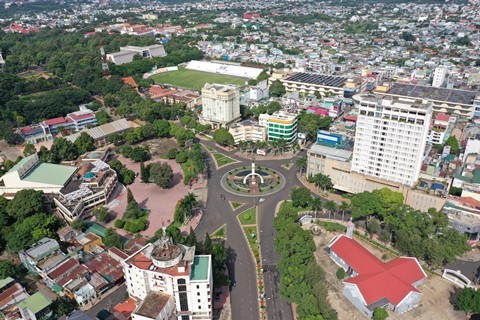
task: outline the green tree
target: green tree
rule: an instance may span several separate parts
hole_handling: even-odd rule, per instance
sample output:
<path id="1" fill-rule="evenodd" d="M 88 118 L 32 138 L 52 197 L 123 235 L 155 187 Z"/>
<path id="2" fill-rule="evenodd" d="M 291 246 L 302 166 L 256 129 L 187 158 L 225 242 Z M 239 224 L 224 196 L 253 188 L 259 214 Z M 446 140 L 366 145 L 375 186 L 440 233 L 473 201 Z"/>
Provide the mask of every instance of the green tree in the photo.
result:
<path id="1" fill-rule="evenodd" d="M 110 117 L 108 113 L 105 111 L 102 110 L 95 113 L 96 119 L 98 123 L 98 125 L 102 125 L 107 123 L 110 121 Z"/>
<path id="2" fill-rule="evenodd" d="M 164 189 L 167 189 L 173 187 L 173 171 L 171 167 L 171 166 L 166 163 L 152 163 L 150 169 L 150 178 L 152 182 L 156 184 L 160 187 Z"/>
<path id="3" fill-rule="evenodd" d="M 93 210 L 93 214 L 99 222 L 103 223 L 108 221 L 110 215 L 108 209 L 102 206 L 100 207 L 98 207 Z"/>
<path id="4" fill-rule="evenodd" d="M 454 135 L 452 135 L 446 140 L 445 145 L 446 145 L 450 146 L 451 150 L 450 148 L 452 154 L 458 155 L 460 151 L 460 148 L 459 143 L 457 139 Z"/>
<path id="5" fill-rule="evenodd" d="M 411 42 L 415 41 L 415 38 L 411 33 L 407 32 L 403 31 L 405 32 L 402 32 L 401 36 L 403 40 Z"/>
<path id="6" fill-rule="evenodd" d="M 16 219 L 22 219 L 31 216 L 35 214 L 44 212 L 44 195 L 42 191 L 38 191 L 31 189 L 23 189 L 16 193 L 14 199 L 9 202 L 6 211 L 10 216 Z"/>
<path id="7" fill-rule="evenodd" d="M 389 316 L 388 312 L 383 308 L 375 308 L 372 319 L 375 320 L 384 320 L 388 318 Z"/>
<path id="8" fill-rule="evenodd" d="M 19 273 L 18 268 L 12 261 L 4 260 L 0 262 L 0 279 L 4 279 L 8 277 L 10 277 L 15 279 L 18 277 Z"/>
<path id="9" fill-rule="evenodd" d="M 480 314 L 480 293 L 476 290 L 470 287 L 466 287 L 461 290 L 458 295 L 455 303 L 458 309 L 465 312 L 469 318 L 473 314 Z"/>
<path id="10" fill-rule="evenodd" d="M 76 159 L 78 156 L 78 150 L 76 145 L 62 137 L 58 137 L 54 139 L 50 152 L 50 158 L 51 162 L 55 163 L 59 163 L 62 161 L 68 161 Z"/>
<path id="11" fill-rule="evenodd" d="M 31 155 L 35 153 L 36 153 L 36 149 L 34 145 L 30 143 L 26 143 L 23 151 L 23 155 L 26 157 Z"/>
<path id="12" fill-rule="evenodd" d="M 140 164 L 140 178 L 143 183 L 148 183 L 150 180 L 150 165 L 145 166 L 144 162 L 142 161 Z"/>
<path id="13" fill-rule="evenodd" d="M 116 231 L 112 228 L 108 228 L 105 233 L 105 237 L 103 238 L 103 242 L 106 247 L 112 247 L 123 248 L 123 242 L 119 234 L 115 232 Z"/>
<path id="14" fill-rule="evenodd" d="M 350 206 L 352 210 L 352 219 L 362 218 L 366 218 L 375 214 L 378 214 L 381 210 L 381 199 L 378 193 L 364 192 L 353 195 Z"/>
<path id="15" fill-rule="evenodd" d="M 370 234 L 374 234 L 378 232 L 380 229 L 380 224 L 378 220 L 377 219 L 373 219 L 371 220 L 370 220 L 367 226 L 367 229 Z"/>
<path id="16" fill-rule="evenodd" d="M 88 224 L 83 220 L 76 219 L 71 223 L 71 227 L 75 230 L 78 230 L 83 232 L 84 231 L 88 228 Z"/>
<path id="17" fill-rule="evenodd" d="M 214 132 L 213 138 L 215 141 L 217 143 L 223 146 L 231 146 L 234 144 L 234 140 L 233 136 L 229 133 L 227 129 L 223 128 L 220 128 Z"/>
<path id="18" fill-rule="evenodd" d="M 54 300 L 51 306 L 51 308 L 53 312 L 53 317 L 54 319 L 58 319 L 65 315 L 68 315 L 72 313 L 78 306 L 75 300 L 69 299 L 65 297 L 58 297 L 58 298 Z"/>
<path id="19" fill-rule="evenodd" d="M 204 244 L 204 254 L 212 254 L 213 252 L 213 245 L 209 234 L 208 231 L 205 235 Z"/>
<path id="20" fill-rule="evenodd" d="M 327 117 L 312 113 L 301 112 L 298 118 L 298 132 L 306 133 L 308 141 L 315 141 L 317 137 L 317 131 L 320 129 L 328 129 L 332 121 L 332 117 Z"/>
<path id="21" fill-rule="evenodd" d="M 134 220 L 138 219 L 144 215 L 145 213 L 141 208 L 138 203 L 134 198 L 132 193 L 131 193 L 130 189 L 128 189 L 127 194 L 127 207 L 124 213 L 123 218 L 124 219 L 129 219 Z"/>
<path id="22" fill-rule="evenodd" d="M 383 216 L 393 214 L 399 208 L 403 205 L 404 199 L 402 193 L 393 191 L 388 188 L 383 188 L 379 190 L 374 190 L 373 193 L 379 194 L 381 208 L 381 212 L 378 212 Z"/>
<path id="23" fill-rule="evenodd" d="M 86 132 L 82 132 L 79 137 L 75 140 L 74 145 L 75 145 L 77 149 L 79 154 L 84 154 L 87 152 L 95 150 L 95 142 L 93 138 L 88 134 Z"/>
<path id="24" fill-rule="evenodd" d="M 309 189 L 304 187 L 294 187 L 292 190 L 290 196 L 291 194 L 292 203 L 294 207 L 302 207 L 304 208 L 308 206 L 312 198 Z"/>
<path id="25" fill-rule="evenodd" d="M 138 146 L 133 148 L 130 154 L 130 159 L 134 161 L 135 162 L 141 162 L 146 161 L 150 159 L 150 154 L 146 148 Z"/>
<path id="26" fill-rule="evenodd" d="M 299 157 L 296 161 L 296 165 L 301 174 L 302 177 L 305 171 L 306 173 L 307 165 L 307 157 L 305 156 L 301 156 L 303 157 Z"/>
<path id="27" fill-rule="evenodd" d="M 285 86 L 283 84 L 280 80 L 276 80 L 270 85 L 269 92 L 270 96 L 276 97 L 280 97 L 283 96 L 286 92 Z"/>
<path id="28" fill-rule="evenodd" d="M 188 235 L 185 241 L 185 245 L 192 247 L 196 247 L 197 245 L 197 240 L 196 236 L 192 227 L 190 227 L 190 230 Z"/>
<path id="29" fill-rule="evenodd" d="M 339 267 L 336 272 L 337 279 L 341 280 L 345 278 L 346 274 L 344 269 L 341 267 Z"/>
<path id="30" fill-rule="evenodd" d="M 315 212 L 315 220 L 317 217 L 317 212 L 323 209 L 323 203 L 320 198 L 314 197 L 313 196 L 311 202 L 310 200 L 310 205 L 311 209 Z"/>

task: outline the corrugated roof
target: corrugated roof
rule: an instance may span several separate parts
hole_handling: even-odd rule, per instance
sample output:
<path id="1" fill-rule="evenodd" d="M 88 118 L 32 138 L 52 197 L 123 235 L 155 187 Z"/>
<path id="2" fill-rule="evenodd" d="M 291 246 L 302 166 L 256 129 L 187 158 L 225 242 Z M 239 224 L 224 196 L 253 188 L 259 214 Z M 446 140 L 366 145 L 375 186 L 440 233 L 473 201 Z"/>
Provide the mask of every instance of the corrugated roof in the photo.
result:
<path id="1" fill-rule="evenodd" d="M 33 154 L 24 158 L 12 167 L 6 174 L 13 172 L 15 172 L 22 166 L 26 163 L 32 158 L 36 156 L 36 154 Z"/>
<path id="2" fill-rule="evenodd" d="M 0 281 L 0 289 L 2 289 L 6 286 L 12 282 L 16 281 L 12 278 L 10 277 L 6 277 L 8 278 L 2 279 Z"/>
<path id="3" fill-rule="evenodd" d="M 129 122 L 125 119 L 120 119 L 109 123 L 108 123 L 89 129 L 85 129 L 81 131 L 65 137 L 65 138 L 71 142 L 75 142 L 76 139 L 80 136 L 81 132 L 85 132 L 89 135 L 96 140 L 102 139 L 113 133 L 122 132 L 130 128 Z"/>

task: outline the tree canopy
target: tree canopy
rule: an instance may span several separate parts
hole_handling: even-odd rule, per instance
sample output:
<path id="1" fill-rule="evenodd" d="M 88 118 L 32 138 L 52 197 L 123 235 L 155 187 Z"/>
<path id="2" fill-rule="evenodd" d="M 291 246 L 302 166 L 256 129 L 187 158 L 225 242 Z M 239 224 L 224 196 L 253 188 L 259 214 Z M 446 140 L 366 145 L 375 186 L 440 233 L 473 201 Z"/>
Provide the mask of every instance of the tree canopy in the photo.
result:
<path id="1" fill-rule="evenodd" d="M 223 146 L 232 146 L 234 143 L 234 139 L 232 135 L 232 134 L 229 133 L 227 129 L 223 128 L 220 128 L 214 132 L 213 138 L 215 141 L 217 143 Z"/>
<path id="2" fill-rule="evenodd" d="M 160 162 L 151 164 L 150 171 L 150 180 L 161 188 L 166 189 L 173 187 L 174 180 L 173 171 L 171 167 L 168 163 L 158 163 Z"/>

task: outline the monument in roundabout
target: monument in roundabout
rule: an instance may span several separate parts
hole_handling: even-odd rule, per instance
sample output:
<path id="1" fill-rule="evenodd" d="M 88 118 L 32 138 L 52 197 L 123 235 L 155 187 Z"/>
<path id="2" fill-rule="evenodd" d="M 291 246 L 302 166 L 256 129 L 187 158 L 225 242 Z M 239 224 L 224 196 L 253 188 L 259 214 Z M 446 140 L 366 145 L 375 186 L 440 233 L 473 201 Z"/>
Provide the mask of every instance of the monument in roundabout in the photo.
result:
<path id="1" fill-rule="evenodd" d="M 275 170 L 267 167 L 258 166 L 257 168 L 254 155 L 253 154 L 250 168 L 246 167 L 239 167 L 231 170 L 224 175 L 221 180 L 222 187 L 227 191 L 234 194 L 247 196 L 262 195 L 267 195 L 278 191 L 285 185 L 285 179 L 282 174 Z"/>

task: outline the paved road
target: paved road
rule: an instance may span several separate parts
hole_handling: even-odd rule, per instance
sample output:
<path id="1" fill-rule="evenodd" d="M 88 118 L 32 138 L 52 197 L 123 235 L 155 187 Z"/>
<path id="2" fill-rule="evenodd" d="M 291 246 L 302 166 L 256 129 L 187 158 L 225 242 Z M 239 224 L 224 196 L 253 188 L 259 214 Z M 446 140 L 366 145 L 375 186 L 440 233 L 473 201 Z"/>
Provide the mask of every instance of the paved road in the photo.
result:
<path id="1" fill-rule="evenodd" d="M 126 292 L 127 292 L 125 284 L 120 285 L 116 290 L 106 297 L 102 299 L 99 303 L 87 311 L 86 310 L 86 314 L 93 318 L 95 318 L 98 313 L 99 312 L 104 309 L 109 311 L 116 305 L 126 300 Z"/>
<path id="2" fill-rule="evenodd" d="M 265 196 L 265 201 L 259 204 L 258 199 L 263 196 L 249 197 L 230 194 L 223 189 L 220 184 L 220 179 L 227 171 L 240 166 L 250 166 L 250 161 L 234 155 L 234 151 L 230 152 L 219 150 L 221 152 L 241 162 L 218 169 L 215 168 L 214 160 L 210 158 L 208 190 L 209 195 L 206 206 L 206 213 L 203 219 L 195 230 L 198 239 L 202 241 L 206 232 L 212 233 L 223 225 L 227 225 L 229 255 L 228 268 L 232 280 L 236 282 L 236 286 L 231 289 L 231 302 L 233 319 L 258 319 L 259 315 L 255 263 L 236 217 L 240 212 L 250 207 L 258 205 L 260 241 L 264 270 L 264 285 L 266 297 L 266 305 L 269 319 L 293 320 L 291 307 L 279 294 L 279 277 L 276 268 L 279 258 L 275 251 L 274 242 L 275 231 L 272 224 L 275 208 L 278 202 L 289 198 L 291 187 L 301 184 L 296 177 L 295 169 L 286 170 L 280 166 L 290 160 L 263 161 L 257 158 L 258 165 L 270 167 L 282 173 L 286 179 L 286 186 L 274 195 Z M 238 201 L 247 204 L 234 211 L 230 206 L 229 201 Z M 202 144 L 217 149 L 213 141 L 203 141 Z M 226 200 L 221 200 L 220 194 L 225 194 Z"/>

